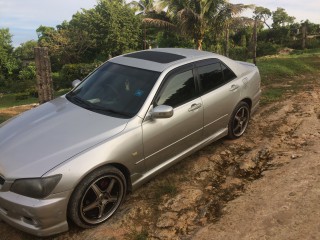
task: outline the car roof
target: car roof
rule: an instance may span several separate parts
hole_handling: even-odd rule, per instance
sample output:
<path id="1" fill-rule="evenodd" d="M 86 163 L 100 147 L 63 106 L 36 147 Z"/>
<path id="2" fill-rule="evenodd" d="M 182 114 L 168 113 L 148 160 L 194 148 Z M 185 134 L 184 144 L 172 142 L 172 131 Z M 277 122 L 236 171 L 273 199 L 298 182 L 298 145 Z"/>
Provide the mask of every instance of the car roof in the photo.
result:
<path id="1" fill-rule="evenodd" d="M 242 75 L 244 70 L 240 64 L 232 60 L 221 55 L 209 52 L 192 49 L 174 48 L 157 48 L 153 49 L 135 52 L 123 55 L 113 58 L 109 60 L 111 62 L 129 66 L 134 67 L 145 69 L 153 71 L 162 72 L 170 67 L 175 66 L 183 65 L 184 63 L 188 63 L 204 59 L 213 58 L 219 59 L 222 61 L 235 72 L 237 76 Z"/>

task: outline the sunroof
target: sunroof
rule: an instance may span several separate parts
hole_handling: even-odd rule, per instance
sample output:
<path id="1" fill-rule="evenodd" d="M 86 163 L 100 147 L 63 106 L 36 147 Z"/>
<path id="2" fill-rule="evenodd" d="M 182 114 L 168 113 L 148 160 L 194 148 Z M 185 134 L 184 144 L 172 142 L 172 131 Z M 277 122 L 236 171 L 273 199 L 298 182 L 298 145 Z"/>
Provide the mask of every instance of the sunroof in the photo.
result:
<path id="1" fill-rule="evenodd" d="M 155 62 L 160 63 L 168 63 L 183 59 L 185 57 L 181 55 L 164 52 L 152 51 L 144 51 L 140 52 L 137 52 L 125 55 L 123 56 L 133 58 L 146 60 Z"/>

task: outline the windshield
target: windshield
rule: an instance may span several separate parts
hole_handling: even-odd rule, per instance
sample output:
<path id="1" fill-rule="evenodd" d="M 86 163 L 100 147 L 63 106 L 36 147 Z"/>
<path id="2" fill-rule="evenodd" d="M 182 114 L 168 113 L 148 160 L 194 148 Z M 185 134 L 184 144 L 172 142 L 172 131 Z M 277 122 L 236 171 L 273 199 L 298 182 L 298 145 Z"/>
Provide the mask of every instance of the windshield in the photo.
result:
<path id="1" fill-rule="evenodd" d="M 99 68 L 66 96 L 68 100 L 80 106 L 93 111 L 112 116 L 124 118 L 130 118 L 137 114 L 155 83 L 160 74 L 161 73 L 142 69 L 107 62 Z"/>

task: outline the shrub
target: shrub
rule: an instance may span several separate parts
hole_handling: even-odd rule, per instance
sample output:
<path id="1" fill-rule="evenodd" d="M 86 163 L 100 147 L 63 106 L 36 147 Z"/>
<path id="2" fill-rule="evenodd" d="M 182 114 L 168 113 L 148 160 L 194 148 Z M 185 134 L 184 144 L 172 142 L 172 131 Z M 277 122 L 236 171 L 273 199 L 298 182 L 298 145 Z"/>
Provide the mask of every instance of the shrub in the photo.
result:
<path id="1" fill-rule="evenodd" d="M 247 59 L 247 49 L 246 47 L 236 46 L 232 48 L 231 47 L 229 53 L 229 57 L 236 60 L 246 61 Z"/>
<path id="2" fill-rule="evenodd" d="M 70 87 L 71 86 L 70 82 L 66 87 L 67 83 L 68 82 L 64 82 L 62 79 L 60 72 L 52 72 L 52 76 L 53 86 L 55 90 L 61 89 L 67 87 Z"/>
<path id="3" fill-rule="evenodd" d="M 71 86 L 71 82 L 76 79 L 82 80 L 84 78 L 100 65 L 101 65 L 101 62 L 95 62 L 90 64 L 86 63 L 72 64 L 67 64 L 63 66 L 59 75 L 56 74 L 52 76 L 55 77 L 58 85 L 59 90 L 61 88 L 69 87 Z"/>
<path id="4" fill-rule="evenodd" d="M 269 42 L 258 42 L 257 49 L 257 56 L 259 57 L 268 55 L 272 55 L 277 54 L 280 48 L 281 48 L 280 45 L 271 43 Z"/>

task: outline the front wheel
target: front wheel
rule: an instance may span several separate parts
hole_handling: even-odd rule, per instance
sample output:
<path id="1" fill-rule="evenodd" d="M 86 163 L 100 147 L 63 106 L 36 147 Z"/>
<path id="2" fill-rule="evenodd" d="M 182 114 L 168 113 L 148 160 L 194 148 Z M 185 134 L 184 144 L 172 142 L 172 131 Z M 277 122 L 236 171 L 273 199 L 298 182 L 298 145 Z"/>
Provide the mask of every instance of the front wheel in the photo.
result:
<path id="1" fill-rule="evenodd" d="M 250 117 L 250 110 L 249 105 L 245 102 L 240 102 L 236 107 L 231 116 L 228 127 L 228 137 L 231 139 L 235 139 L 241 137 L 244 133 L 248 125 L 248 124 Z"/>
<path id="2" fill-rule="evenodd" d="M 68 211 L 69 218 L 78 226 L 84 228 L 88 228 L 93 227 L 107 220 L 113 215 L 120 205 L 125 197 L 127 185 L 125 177 L 120 170 L 114 167 L 108 166 L 97 169 L 84 178 L 76 188 L 70 199 Z"/>

